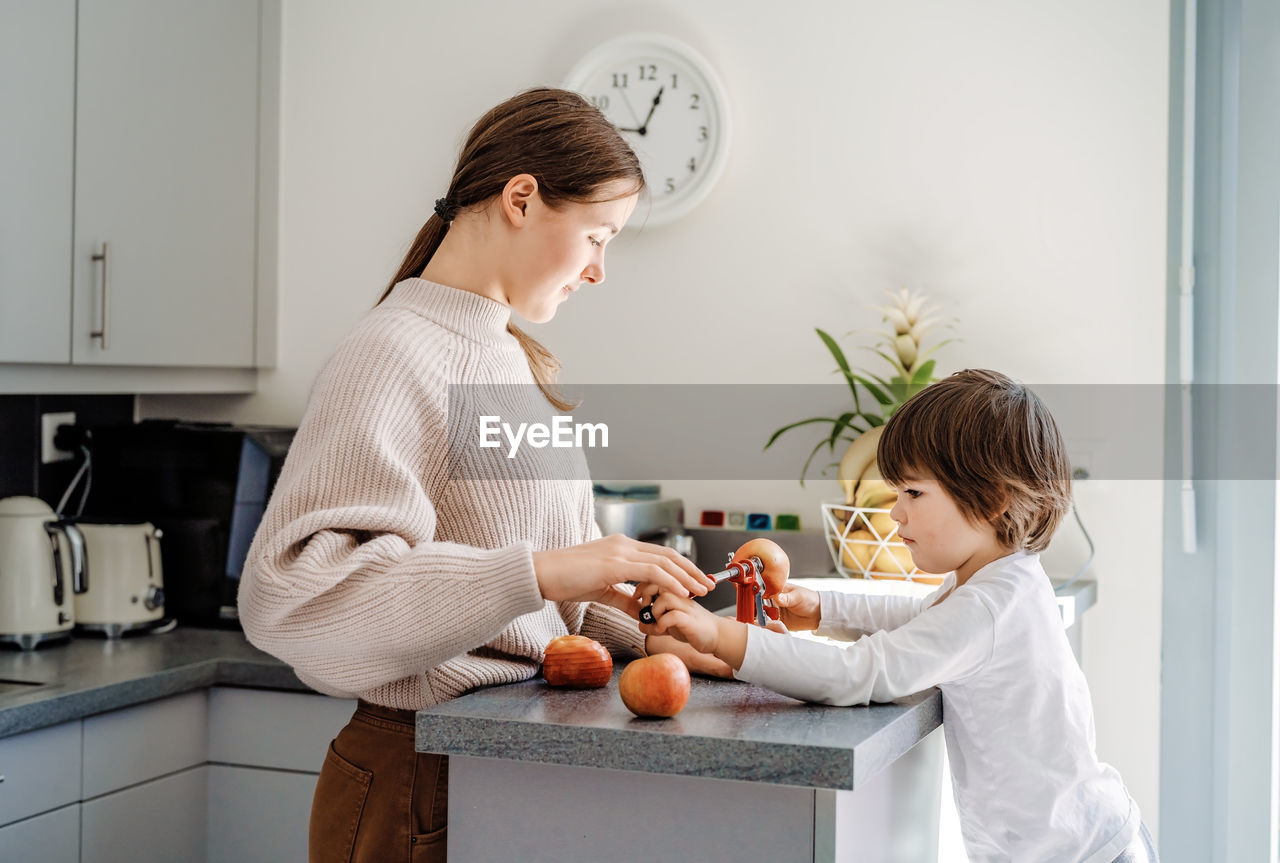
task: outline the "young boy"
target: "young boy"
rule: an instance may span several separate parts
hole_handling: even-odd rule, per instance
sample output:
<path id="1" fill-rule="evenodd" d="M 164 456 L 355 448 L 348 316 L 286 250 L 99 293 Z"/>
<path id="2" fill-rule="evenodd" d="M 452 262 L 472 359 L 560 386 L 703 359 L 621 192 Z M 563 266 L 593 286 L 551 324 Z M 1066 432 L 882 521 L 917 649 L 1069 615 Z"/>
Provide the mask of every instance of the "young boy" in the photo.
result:
<path id="1" fill-rule="evenodd" d="M 790 585 L 776 599 L 785 626 L 853 643 L 834 645 L 799 639 L 711 614 L 689 599 L 642 586 L 638 592 L 654 597 L 655 623 L 642 630 L 672 635 L 731 664 L 737 677 L 798 699 L 840 706 L 887 701 L 935 686 L 941 689 L 954 793 L 969 860 L 1039 863 L 1157 863 L 1151 838 L 1117 771 L 1096 758 L 1093 713 L 1086 681 L 1071 652 L 1050 583 L 1038 559 L 1070 505 L 1070 469 L 1059 430 L 1044 404 L 1027 388 L 996 372 L 967 369 L 930 386 L 905 403 L 887 423 L 877 451 L 881 473 L 900 493 L 891 513 L 918 569 L 948 575 L 937 591 L 924 598 L 819 592 Z"/>

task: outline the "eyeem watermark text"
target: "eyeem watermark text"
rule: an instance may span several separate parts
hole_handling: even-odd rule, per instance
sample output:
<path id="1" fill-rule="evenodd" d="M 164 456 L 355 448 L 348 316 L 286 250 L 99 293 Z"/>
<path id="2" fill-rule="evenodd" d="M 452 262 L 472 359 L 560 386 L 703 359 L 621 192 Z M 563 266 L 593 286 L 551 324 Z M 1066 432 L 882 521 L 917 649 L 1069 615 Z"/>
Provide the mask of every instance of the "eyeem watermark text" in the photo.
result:
<path id="1" fill-rule="evenodd" d="M 497 415 L 481 415 L 479 419 L 480 448 L 496 448 L 502 445 L 502 437 L 509 443 L 507 459 L 514 459 L 521 444 L 525 443 L 536 448 L 543 448 L 549 445 L 554 448 L 608 447 L 608 426 L 604 423 L 574 423 L 571 415 L 554 415 L 551 424 L 521 422 L 514 429 Z"/>

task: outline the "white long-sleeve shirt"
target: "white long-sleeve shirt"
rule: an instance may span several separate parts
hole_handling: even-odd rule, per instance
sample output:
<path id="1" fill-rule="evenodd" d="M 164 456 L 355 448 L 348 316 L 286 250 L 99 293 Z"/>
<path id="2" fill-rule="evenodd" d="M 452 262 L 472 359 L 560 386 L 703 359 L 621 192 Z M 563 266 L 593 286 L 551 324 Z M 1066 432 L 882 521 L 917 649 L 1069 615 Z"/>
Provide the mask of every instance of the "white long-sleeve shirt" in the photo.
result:
<path id="1" fill-rule="evenodd" d="M 1049 581 L 1035 553 L 1017 552 L 985 566 L 958 588 L 953 573 L 928 597 L 880 596 L 820 592 L 822 624 L 816 634 L 839 639 L 858 639 L 849 645 L 832 645 L 750 627 L 745 656 L 737 677 L 799 699 L 838 706 L 888 701 L 936 686 L 942 691 L 944 726 L 957 810 L 970 863 L 1111 863 L 1138 833 L 1141 814 L 1115 769 L 1096 760 L 1093 711 L 1086 680 L 1070 649 Z"/>

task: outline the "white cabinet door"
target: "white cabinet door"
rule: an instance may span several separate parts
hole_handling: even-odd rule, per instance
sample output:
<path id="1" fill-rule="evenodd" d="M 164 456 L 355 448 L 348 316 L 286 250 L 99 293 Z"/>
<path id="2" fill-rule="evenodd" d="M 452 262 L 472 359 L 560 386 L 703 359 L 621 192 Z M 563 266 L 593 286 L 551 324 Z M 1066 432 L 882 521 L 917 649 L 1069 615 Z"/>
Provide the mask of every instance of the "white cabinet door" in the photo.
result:
<path id="1" fill-rule="evenodd" d="M 81 721 L 77 720 L 0 739 L 0 824 L 6 824 L 73 803 L 80 800 L 82 731 Z"/>
<path id="2" fill-rule="evenodd" d="M 229 766 L 213 764 L 209 768 L 209 809 L 207 863 L 305 863 L 311 803 L 318 775 L 312 774 Z"/>
<path id="3" fill-rule="evenodd" d="M 68 363 L 70 359 L 72 182 L 75 79 L 75 0 L 42 0 L 38 2 L 0 2 L 0 200 L 0 362 Z"/>
<path id="4" fill-rule="evenodd" d="M 72 805 L 24 820 L 0 829 L 0 859 L 16 861 L 40 861 L 44 863 L 80 863 L 80 804 Z"/>
<path id="5" fill-rule="evenodd" d="M 179 366 L 250 366 L 254 365 L 260 9 L 258 0 L 80 0 L 77 63 L 74 245 L 71 353 L 75 364 Z"/>
<path id="6" fill-rule="evenodd" d="M 349 721 L 357 706 L 355 701 L 314 694 L 258 690 L 219 686 L 209 691 L 209 758 L 211 762 L 317 773 L 324 762 L 329 744 Z"/>
<path id="7" fill-rule="evenodd" d="M 208 760 L 208 697 L 205 689 L 85 718 L 83 725 L 82 799 L 87 799 L 204 763 Z"/>
<path id="8" fill-rule="evenodd" d="M 207 841 L 208 766 L 201 766 L 83 802 L 81 806 L 81 863 L 134 863 L 140 859 L 150 863 L 203 863 Z"/>

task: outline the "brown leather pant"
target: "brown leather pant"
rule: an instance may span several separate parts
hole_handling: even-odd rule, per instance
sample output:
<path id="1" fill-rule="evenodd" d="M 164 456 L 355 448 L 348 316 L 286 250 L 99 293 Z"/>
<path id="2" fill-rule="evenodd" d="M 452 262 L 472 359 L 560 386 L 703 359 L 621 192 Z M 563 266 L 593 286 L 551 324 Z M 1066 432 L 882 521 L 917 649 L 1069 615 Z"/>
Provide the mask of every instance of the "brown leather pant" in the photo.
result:
<path id="1" fill-rule="evenodd" d="M 360 700 L 353 718 L 332 742 L 319 775 L 310 818 L 309 863 L 446 863 L 448 763 L 447 756 L 417 753 L 414 748 L 414 712 L 376 706 Z"/>

